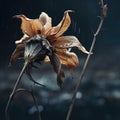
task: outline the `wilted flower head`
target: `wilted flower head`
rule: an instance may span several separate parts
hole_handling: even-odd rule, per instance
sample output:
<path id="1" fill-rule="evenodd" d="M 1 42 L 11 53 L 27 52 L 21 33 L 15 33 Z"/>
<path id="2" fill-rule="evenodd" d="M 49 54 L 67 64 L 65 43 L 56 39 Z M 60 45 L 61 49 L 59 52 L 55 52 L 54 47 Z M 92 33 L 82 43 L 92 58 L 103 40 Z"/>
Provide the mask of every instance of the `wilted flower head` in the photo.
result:
<path id="1" fill-rule="evenodd" d="M 30 19 L 28 18 L 24 15 L 17 15 L 14 17 L 19 18 L 22 20 L 21 28 L 24 35 L 23 36 L 20 40 L 18 40 L 15 42 L 17 46 L 11 57 L 10 61 L 10 65 L 11 64 L 18 59 L 17 58 L 21 55 L 24 54 L 24 59 L 31 64 L 35 62 L 39 63 L 43 63 L 48 62 L 50 61 L 54 69 L 57 74 L 57 81 L 59 86 L 61 86 L 62 82 L 62 78 L 65 77 L 64 71 L 61 68 L 61 64 L 65 65 L 69 70 L 73 70 L 74 68 L 78 66 L 79 62 L 77 55 L 73 52 L 72 53 L 70 48 L 75 47 L 76 47 L 83 52 L 88 54 L 90 52 L 86 51 L 86 50 L 75 36 L 70 36 L 72 35 L 67 36 L 63 36 L 63 33 L 67 30 L 71 23 L 71 18 L 70 20 L 69 12 L 73 12 L 70 10 L 68 10 L 64 12 L 63 20 L 62 18 L 61 22 L 56 26 L 52 26 L 52 18 L 48 16 L 45 12 L 42 12 L 39 17 L 40 18 L 34 19 Z"/>

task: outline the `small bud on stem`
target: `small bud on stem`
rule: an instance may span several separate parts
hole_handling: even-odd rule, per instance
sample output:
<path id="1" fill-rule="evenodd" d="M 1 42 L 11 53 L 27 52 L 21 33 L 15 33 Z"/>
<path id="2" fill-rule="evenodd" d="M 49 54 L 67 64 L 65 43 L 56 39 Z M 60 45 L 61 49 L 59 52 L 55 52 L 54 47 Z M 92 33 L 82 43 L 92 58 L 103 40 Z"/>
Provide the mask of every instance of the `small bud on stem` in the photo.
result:
<path id="1" fill-rule="evenodd" d="M 105 4 L 102 9 L 103 11 L 103 17 L 106 17 L 107 15 L 107 11 L 108 9 L 107 4 Z"/>

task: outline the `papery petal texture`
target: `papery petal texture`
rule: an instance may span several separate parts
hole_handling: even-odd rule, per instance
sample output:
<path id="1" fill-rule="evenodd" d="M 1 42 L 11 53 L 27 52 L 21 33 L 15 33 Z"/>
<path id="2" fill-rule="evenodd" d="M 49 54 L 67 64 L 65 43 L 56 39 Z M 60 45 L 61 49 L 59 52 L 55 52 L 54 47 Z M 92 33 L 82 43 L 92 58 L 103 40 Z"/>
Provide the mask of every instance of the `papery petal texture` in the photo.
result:
<path id="1" fill-rule="evenodd" d="M 48 36 L 48 39 L 53 40 L 57 38 L 63 34 L 69 27 L 71 23 L 71 18 L 70 20 L 69 12 L 72 12 L 69 10 L 67 11 L 65 11 L 64 14 L 63 18 L 58 25 L 52 28 L 49 32 L 50 32 L 50 36 Z"/>
<path id="2" fill-rule="evenodd" d="M 42 24 L 40 23 L 39 19 L 30 19 L 28 18 L 24 15 L 17 15 L 14 17 L 19 18 L 22 20 L 21 28 L 24 34 L 28 34 L 26 35 L 31 36 L 41 33 L 42 28 Z"/>

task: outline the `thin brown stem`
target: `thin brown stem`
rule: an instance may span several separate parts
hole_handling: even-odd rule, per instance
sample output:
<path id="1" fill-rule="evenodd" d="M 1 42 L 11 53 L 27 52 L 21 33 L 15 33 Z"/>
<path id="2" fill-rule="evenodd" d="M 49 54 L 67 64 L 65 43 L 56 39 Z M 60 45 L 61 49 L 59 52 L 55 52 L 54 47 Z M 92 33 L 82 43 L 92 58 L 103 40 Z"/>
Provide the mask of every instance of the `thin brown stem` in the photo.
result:
<path id="1" fill-rule="evenodd" d="M 41 118 L 41 115 L 38 107 L 38 103 L 36 97 L 35 98 L 34 94 L 32 90 L 31 94 L 33 98 L 36 108 L 38 112 L 38 116 L 39 120 L 43 120 Z"/>
<path id="2" fill-rule="evenodd" d="M 74 91 L 73 94 L 71 102 L 67 115 L 66 120 L 69 120 L 71 115 L 71 111 L 72 112 L 75 101 L 76 95 L 79 89 L 81 84 L 80 84 L 85 72 L 87 66 L 91 55 L 90 53 L 92 53 L 96 40 L 97 37 L 100 32 L 101 29 L 104 21 L 104 17 L 101 16 L 101 19 L 97 29 L 94 35 L 92 43 L 90 49 L 89 53 L 86 59 L 81 72 L 79 78 L 78 82 Z M 104 4 L 103 1 L 104 0 L 101 0 L 102 6 Z"/>
<path id="3" fill-rule="evenodd" d="M 33 92 L 34 91 L 30 91 L 25 89 L 19 88 L 21 89 L 17 89 L 15 93 L 16 94 L 18 92 L 22 92 L 23 91 L 31 94 L 32 97 L 37 111 L 38 113 L 38 119 L 41 120 L 41 116 L 40 111 L 38 107 L 38 103 L 36 98 Z"/>
<path id="4" fill-rule="evenodd" d="M 9 111 L 10 105 L 13 99 L 15 93 L 20 82 L 22 76 L 28 64 L 28 62 L 25 62 L 25 63 L 21 72 L 19 75 L 17 80 L 12 91 L 12 93 L 11 93 L 8 101 L 7 104 L 5 111 L 6 120 L 9 120 Z"/>
<path id="5" fill-rule="evenodd" d="M 101 7 L 105 6 L 104 5 L 104 4 L 103 0 L 100 0 Z"/>

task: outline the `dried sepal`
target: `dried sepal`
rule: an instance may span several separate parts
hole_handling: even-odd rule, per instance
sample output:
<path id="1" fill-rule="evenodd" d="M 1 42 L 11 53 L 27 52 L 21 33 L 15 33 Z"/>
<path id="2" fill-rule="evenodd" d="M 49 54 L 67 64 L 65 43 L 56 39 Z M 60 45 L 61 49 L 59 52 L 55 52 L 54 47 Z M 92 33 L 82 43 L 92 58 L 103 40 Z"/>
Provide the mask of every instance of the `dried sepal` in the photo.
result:
<path id="1" fill-rule="evenodd" d="M 50 42 L 45 42 L 45 45 L 43 45 L 43 41 L 46 41 L 46 39 L 44 39 L 39 35 L 38 34 L 34 36 L 29 38 L 27 41 L 25 45 L 25 49 L 24 56 L 25 61 L 32 62 L 36 62 L 43 61 L 45 58 L 48 53 L 49 55 L 50 50 L 49 52 L 50 47 L 49 49 L 49 44 L 48 43 Z"/>
<path id="2" fill-rule="evenodd" d="M 61 64 L 59 59 L 55 53 L 54 53 L 50 56 L 49 57 L 50 61 L 54 69 L 54 70 L 57 74 L 57 82 L 58 86 L 62 87 L 61 86 L 63 81 L 62 80 L 65 76 L 65 74 L 63 70 L 61 68 Z"/>

